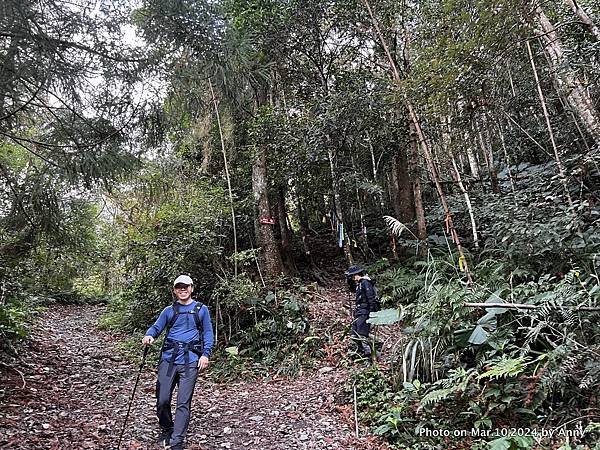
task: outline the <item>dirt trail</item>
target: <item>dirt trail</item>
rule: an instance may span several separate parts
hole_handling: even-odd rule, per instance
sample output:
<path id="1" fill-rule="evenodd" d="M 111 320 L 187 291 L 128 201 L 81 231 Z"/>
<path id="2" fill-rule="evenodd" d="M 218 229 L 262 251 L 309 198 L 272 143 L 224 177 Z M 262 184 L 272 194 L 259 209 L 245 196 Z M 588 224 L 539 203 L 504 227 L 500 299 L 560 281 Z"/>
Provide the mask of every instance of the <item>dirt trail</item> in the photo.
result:
<path id="1" fill-rule="evenodd" d="M 31 343 L 20 355 L 22 362 L 14 366 L 20 372 L 2 367 L 2 383 L 0 389 L 0 448 L 21 449 L 115 449 L 138 368 L 119 357 L 115 350 L 119 337 L 97 329 L 96 324 L 104 309 L 97 306 L 57 306 L 49 309 L 39 317 L 33 329 Z M 351 406 L 338 404 L 348 374 L 346 369 L 335 366 L 336 343 L 329 345 L 329 356 L 317 367 L 291 380 L 241 382 L 221 384 L 209 383 L 201 376 L 197 384 L 187 442 L 187 449 L 244 449 L 253 450 L 332 449 L 360 450 L 386 448 L 374 437 L 355 438 Z M 146 367 L 141 378 L 122 449 L 159 449 L 154 442 L 157 424 L 154 412 L 154 367 Z M 315 319 L 317 327 L 335 327 L 342 322 L 343 309 L 339 305 L 346 297 L 339 288 L 319 297 L 313 307 L 326 312 Z M 326 316 L 329 307 L 331 317 Z"/>

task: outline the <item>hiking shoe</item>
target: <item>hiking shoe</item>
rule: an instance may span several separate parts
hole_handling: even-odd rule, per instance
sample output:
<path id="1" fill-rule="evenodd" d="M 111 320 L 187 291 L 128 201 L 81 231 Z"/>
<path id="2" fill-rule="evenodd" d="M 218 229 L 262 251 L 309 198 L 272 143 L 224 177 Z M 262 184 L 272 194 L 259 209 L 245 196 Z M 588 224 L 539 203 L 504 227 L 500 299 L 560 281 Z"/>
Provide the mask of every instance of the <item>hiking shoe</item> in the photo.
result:
<path id="1" fill-rule="evenodd" d="M 172 430 L 169 430 L 165 431 L 161 431 L 157 440 L 159 444 L 163 445 L 164 448 L 170 448 L 169 445 L 172 433 Z"/>
<path id="2" fill-rule="evenodd" d="M 170 447 L 168 447 L 172 450 L 183 450 L 183 444 L 179 443 L 181 444 L 176 444 Z"/>

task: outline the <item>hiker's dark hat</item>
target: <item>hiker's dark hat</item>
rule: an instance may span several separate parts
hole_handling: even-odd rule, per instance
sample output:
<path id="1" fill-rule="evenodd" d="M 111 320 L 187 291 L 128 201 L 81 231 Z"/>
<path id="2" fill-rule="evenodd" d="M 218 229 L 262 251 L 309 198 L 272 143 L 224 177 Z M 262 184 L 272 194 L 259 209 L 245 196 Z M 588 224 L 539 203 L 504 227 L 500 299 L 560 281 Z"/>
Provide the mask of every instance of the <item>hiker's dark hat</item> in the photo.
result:
<path id="1" fill-rule="evenodd" d="M 364 270 L 361 266 L 357 265 L 352 265 L 354 266 L 350 266 L 345 272 L 345 275 L 348 276 L 354 276 L 352 275 L 360 274 L 364 272 Z"/>

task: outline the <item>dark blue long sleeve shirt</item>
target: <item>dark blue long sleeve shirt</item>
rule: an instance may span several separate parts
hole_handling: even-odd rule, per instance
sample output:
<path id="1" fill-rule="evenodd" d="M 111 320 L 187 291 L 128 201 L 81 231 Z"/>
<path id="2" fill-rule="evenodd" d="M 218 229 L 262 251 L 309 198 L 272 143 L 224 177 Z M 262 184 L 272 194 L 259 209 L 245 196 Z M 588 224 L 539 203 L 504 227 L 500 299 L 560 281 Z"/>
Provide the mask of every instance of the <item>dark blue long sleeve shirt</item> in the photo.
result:
<path id="1" fill-rule="evenodd" d="M 178 304 L 179 314 L 177 319 L 171 328 L 166 338 L 180 342 L 191 342 L 200 340 L 200 335 L 194 318 L 190 311 L 192 311 L 198 302 L 193 301 L 188 305 Z M 213 329 L 208 308 L 203 304 L 198 313 L 202 324 L 203 336 L 203 356 L 209 357 L 212 351 L 214 340 Z M 174 315 L 174 311 L 172 306 L 168 306 L 163 309 L 155 323 L 148 329 L 145 335 L 157 338 L 163 331 Z M 184 354 L 184 350 L 180 348 L 175 360 L 175 364 L 185 364 Z M 170 360 L 172 355 L 173 349 L 163 351 L 162 360 Z M 194 352 L 189 352 L 189 362 L 196 362 L 200 357 Z"/>

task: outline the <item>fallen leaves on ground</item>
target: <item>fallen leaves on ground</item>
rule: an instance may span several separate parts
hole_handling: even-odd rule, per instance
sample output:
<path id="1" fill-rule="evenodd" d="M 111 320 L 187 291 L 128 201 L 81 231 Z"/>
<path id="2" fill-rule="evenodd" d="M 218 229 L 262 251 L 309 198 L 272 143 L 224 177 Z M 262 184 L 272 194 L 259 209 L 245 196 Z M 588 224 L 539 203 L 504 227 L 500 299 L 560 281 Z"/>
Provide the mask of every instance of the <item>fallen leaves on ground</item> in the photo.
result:
<path id="1" fill-rule="evenodd" d="M 123 337 L 98 330 L 96 323 L 103 310 L 101 306 L 54 306 L 42 314 L 33 328 L 30 343 L 10 366 L 1 366 L 3 383 L 0 392 L 0 448 L 21 449 L 116 449 L 138 369 L 134 365 L 119 357 L 116 346 Z M 187 441 L 187 449 L 309 450 L 316 449 L 372 450 L 387 448 L 380 439 L 370 436 L 355 438 L 353 418 L 338 400 L 348 377 L 347 369 L 335 366 L 344 347 L 338 342 L 329 343 L 327 356 L 320 366 L 293 379 L 276 379 L 219 384 L 210 383 L 201 375 L 196 386 Z M 154 411 L 155 367 L 144 367 L 120 449 L 156 449 L 157 421 Z M 348 298 L 340 287 L 316 296 L 312 305 L 314 326 L 323 333 L 342 327 L 348 312 L 341 305 Z"/>

